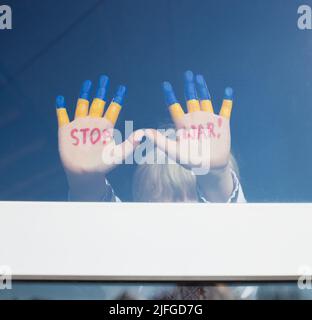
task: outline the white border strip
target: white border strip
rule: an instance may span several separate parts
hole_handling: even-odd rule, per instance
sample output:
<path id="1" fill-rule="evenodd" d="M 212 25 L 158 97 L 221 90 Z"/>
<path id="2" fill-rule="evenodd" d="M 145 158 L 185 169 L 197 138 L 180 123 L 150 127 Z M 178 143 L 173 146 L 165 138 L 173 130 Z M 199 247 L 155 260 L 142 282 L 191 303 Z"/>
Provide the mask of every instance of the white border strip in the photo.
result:
<path id="1" fill-rule="evenodd" d="M 312 244 L 312 204 L 235 204 L 231 205 L 193 204 L 141 204 L 119 203 L 50 203 L 28 202 L 0 202 L 0 219 L 1 223 L 0 242 L 0 266 L 5 265 L 11 267 L 14 280 L 62 280 L 181 281 L 193 280 L 212 281 L 297 280 L 300 266 L 312 266 L 311 242 Z"/>

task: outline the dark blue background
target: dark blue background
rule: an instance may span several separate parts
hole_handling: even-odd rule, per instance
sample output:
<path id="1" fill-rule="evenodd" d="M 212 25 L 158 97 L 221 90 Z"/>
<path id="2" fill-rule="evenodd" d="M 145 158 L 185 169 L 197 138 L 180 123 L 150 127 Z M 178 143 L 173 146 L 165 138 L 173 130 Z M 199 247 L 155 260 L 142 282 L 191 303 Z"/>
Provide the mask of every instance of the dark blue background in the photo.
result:
<path id="1" fill-rule="evenodd" d="M 54 99 L 57 94 L 65 94 L 72 115 L 79 88 L 84 79 L 96 80 L 102 72 L 111 76 L 111 97 L 118 83 L 126 84 L 129 89 L 126 102 L 118 127 L 123 128 L 122 121 L 134 119 L 136 128 L 154 126 L 168 120 L 168 113 L 164 105 L 160 83 L 167 79 L 173 83 L 179 97 L 183 98 L 183 72 L 188 69 L 205 74 L 213 98 L 215 109 L 219 109 L 225 85 L 231 85 L 236 91 L 235 107 L 232 120 L 233 150 L 239 164 L 242 182 L 248 200 L 252 202 L 294 202 L 312 201 L 312 153 L 311 132 L 312 110 L 312 31 L 300 31 L 297 27 L 297 9 L 303 2 L 295 0 L 92 0 L 85 1 L 68 0 L 7 0 L 13 11 L 13 30 L 0 32 L 0 200 L 67 200 L 66 180 L 59 160 L 57 148 L 57 128 L 55 116 Z M 123 200 L 130 200 L 133 166 L 122 166 L 111 173 L 109 178 L 116 191 Z M 312 6 L 312 1 L 303 1 Z"/>

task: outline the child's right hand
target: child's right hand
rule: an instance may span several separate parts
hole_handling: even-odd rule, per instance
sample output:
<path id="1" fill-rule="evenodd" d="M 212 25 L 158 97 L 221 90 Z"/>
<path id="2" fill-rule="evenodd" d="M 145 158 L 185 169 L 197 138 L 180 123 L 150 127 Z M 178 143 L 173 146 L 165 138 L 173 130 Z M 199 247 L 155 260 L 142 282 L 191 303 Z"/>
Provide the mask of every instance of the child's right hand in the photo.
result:
<path id="1" fill-rule="evenodd" d="M 113 130 L 123 103 L 126 88 L 121 85 L 118 89 L 114 99 L 103 116 L 105 104 L 105 98 L 109 80 L 105 75 L 100 78 L 98 90 L 95 98 L 89 109 L 89 96 L 91 88 L 91 81 L 85 81 L 82 87 L 80 97 L 78 100 L 74 120 L 70 122 L 65 107 L 64 97 L 60 96 L 57 99 L 57 115 L 59 127 L 58 133 L 59 149 L 60 157 L 68 178 L 69 185 L 72 193 L 81 189 L 96 187 L 104 187 L 105 175 L 132 153 L 140 142 L 144 134 L 142 130 L 135 132 L 125 141 L 117 146 L 113 136 Z"/>

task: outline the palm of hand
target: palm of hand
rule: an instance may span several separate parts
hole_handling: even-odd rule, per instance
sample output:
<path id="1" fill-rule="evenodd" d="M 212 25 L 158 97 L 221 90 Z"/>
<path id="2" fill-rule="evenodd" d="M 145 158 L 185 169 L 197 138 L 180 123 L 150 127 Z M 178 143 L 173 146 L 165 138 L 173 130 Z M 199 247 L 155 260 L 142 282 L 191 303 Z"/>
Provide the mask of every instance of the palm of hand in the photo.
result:
<path id="1" fill-rule="evenodd" d="M 113 138 L 113 134 L 112 124 L 104 118 L 96 118 L 86 117 L 84 118 L 78 118 L 67 125 L 59 128 L 59 146 L 60 156 L 65 169 L 71 173 L 90 173 L 105 172 L 109 171 L 112 165 L 103 162 L 103 151 L 112 149 L 108 147 L 115 147 L 115 142 Z"/>
<path id="2" fill-rule="evenodd" d="M 229 160 L 231 144 L 230 123 L 228 119 L 218 115 L 208 112 L 199 111 L 185 114 L 176 124 L 178 132 L 177 146 L 178 158 L 180 162 L 190 168 L 199 167 L 208 167 L 212 169 L 217 169 L 226 166 Z"/>

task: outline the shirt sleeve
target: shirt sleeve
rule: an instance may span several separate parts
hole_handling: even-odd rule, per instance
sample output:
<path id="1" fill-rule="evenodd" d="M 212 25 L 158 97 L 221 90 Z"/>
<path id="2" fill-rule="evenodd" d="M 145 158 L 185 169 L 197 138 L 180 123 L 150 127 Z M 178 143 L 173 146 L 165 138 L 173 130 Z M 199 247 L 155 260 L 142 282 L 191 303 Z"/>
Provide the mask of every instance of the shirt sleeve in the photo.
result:
<path id="1" fill-rule="evenodd" d="M 102 202 L 121 202 L 121 201 L 115 194 L 113 189 L 107 179 L 105 181 L 106 185 L 106 189 L 105 187 L 106 192 L 105 193 L 100 200 Z M 72 199 L 70 193 L 68 193 L 68 201 L 72 201 Z"/>
<path id="2" fill-rule="evenodd" d="M 231 173 L 233 180 L 233 186 L 234 184 L 233 190 L 227 202 L 225 203 L 245 203 L 247 202 L 244 195 L 242 187 L 236 173 L 232 170 L 231 169 Z M 204 197 L 202 193 L 198 188 L 198 194 L 200 201 L 200 202 L 209 203 L 205 197 Z"/>
<path id="3" fill-rule="evenodd" d="M 245 198 L 241 184 L 238 178 L 236 173 L 232 170 L 231 172 L 233 179 L 234 184 L 234 188 L 232 193 L 227 203 L 245 203 L 247 202 Z"/>
<path id="4" fill-rule="evenodd" d="M 121 202 L 121 200 L 116 196 L 112 187 L 106 178 L 106 182 L 107 190 L 108 190 L 102 200 L 104 202 Z"/>

